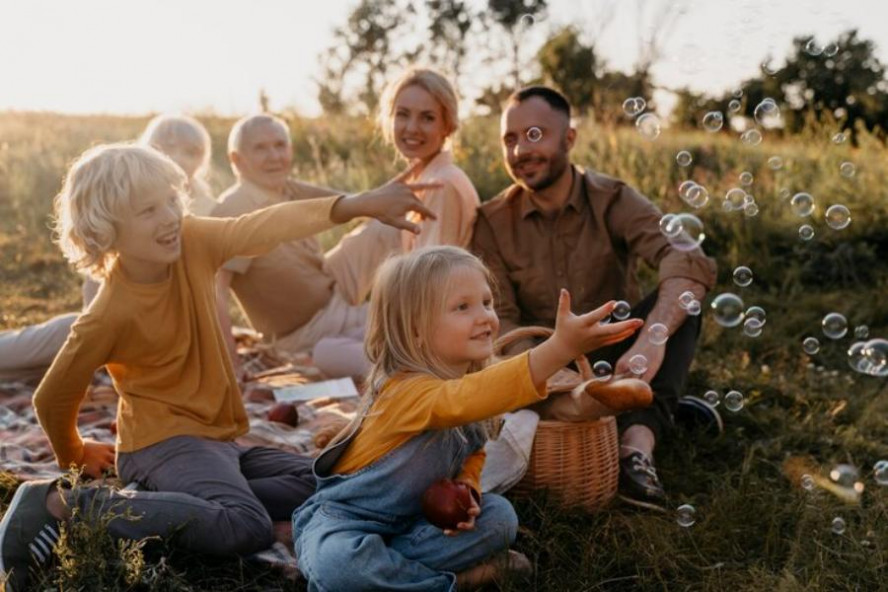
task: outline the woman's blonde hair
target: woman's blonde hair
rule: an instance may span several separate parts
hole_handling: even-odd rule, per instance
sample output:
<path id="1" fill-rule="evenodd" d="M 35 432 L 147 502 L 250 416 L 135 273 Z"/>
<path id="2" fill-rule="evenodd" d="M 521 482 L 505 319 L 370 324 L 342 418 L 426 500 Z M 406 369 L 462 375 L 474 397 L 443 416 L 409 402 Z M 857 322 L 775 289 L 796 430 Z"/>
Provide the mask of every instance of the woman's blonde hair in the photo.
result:
<path id="1" fill-rule="evenodd" d="M 204 126 L 194 118 L 184 115 L 162 114 L 153 118 L 147 125 L 138 141 L 142 145 L 150 146 L 166 154 L 168 149 L 173 146 L 190 147 L 200 150 L 201 158 L 199 166 L 189 181 L 190 187 L 189 195 L 193 198 L 202 197 L 213 199 L 212 190 L 209 184 L 209 176 L 212 147 L 210 135 Z"/>
<path id="2" fill-rule="evenodd" d="M 116 257 L 114 247 L 117 237 L 116 225 L 131 208 L 134 196 L 157 189 L 174 188 L 180 196 L 185 194 L 187 179 L 179 166 L 168 157 L 155 149 L 130 143 L 121 143 L 96 146 L 85 151 L 69 168 L 62 190 L 54 199 L 54 225 L 55 239 L 67 260 L 77 269 L 98 280 L 106 277 Z"/>
<path id="3" fill-rule="evenodd" d="M 386 141 L 392 144 L 392 123 L 394 116 L 396 100 L 401 91 L 410 86 L 419 86 L 429 93 L 441 106 L 444 125 L 447 132 L 448 139 L 459 128 L 458 109 L 458 99 L 454 88 L 444 76 L 435 70 L 414 67 L 409 69 L 387 85 L 382 93 L 379 105 L 378 125 Z"/>

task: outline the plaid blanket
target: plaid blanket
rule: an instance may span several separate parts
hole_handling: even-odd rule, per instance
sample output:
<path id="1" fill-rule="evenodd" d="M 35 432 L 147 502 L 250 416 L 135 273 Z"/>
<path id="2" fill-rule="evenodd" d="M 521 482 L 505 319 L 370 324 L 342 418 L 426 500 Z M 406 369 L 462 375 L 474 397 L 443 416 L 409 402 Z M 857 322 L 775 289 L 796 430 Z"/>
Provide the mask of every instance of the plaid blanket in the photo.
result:
<path id="1" fill-rule="evenodd" d="M 267 420 L 268 410 L 275 404 L 272 387 L 316 381 L 324 378 L 306 356 L 283 359 L 252 340 L 238 350 L 250 379 L 243 387 L 244 402 L 250 421 L 250 432 L 236 441 L 246 446 L 270 446 L 301 454 L 314 455 L 333 434 L 352 417 L 358 402 L 358 398 L 340 399 L 321 398 L 298 404 L 299 422 L 295 427 Z M 49 442 L 38 423 L 31 402 L 36 385 L 33 381 L 0 382 L 0 471 L 7 471 L 21 480 L 58 477 L 62 472 L 56 463 Z M 98 371 L 80 410 L 78 426 L 82 436 L 113 444 L 116 438 L 111 428 L 116 416 L 118 397 L 106 373 Z M 252 559 L 271 565 L 294 577 L 299 574 L 292 548 L 292 539 L 289 521 L 275 524 L 277 542 L 272 548 L 255 555 Z"/>

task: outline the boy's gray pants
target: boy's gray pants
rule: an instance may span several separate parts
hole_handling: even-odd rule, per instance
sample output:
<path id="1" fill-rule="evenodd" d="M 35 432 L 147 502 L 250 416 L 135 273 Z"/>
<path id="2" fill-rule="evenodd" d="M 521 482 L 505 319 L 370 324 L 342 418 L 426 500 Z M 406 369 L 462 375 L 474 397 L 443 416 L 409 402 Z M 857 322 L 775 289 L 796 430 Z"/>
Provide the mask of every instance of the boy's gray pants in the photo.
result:
<path id="1" fill-rule="evenodd" d="M 189 436 L 177 436 L 131 453 L 119 453 L 117 461 L 118 474 L 124 482 L 137 482 L 147 490 L 113 490 L 107 487 L 85 488 L 69 493 L 67 500 L 70 506 L 79 508 L 81 518 L 96 519 L 96 511 L 120 515 L 109 523 L 108 529 L 112 536 L 129 539 L 175 535 L 177 543 L 190 550 L 219 555 L 252 553 L 269 547 L 273 541 L 272 521 L 289 520 L 294 510 L 315 491 L 315 481 L 312 471 L 312 459 L 276 449 L 263 447 L 244 447 L 232 442 L 223 442 Z"/>

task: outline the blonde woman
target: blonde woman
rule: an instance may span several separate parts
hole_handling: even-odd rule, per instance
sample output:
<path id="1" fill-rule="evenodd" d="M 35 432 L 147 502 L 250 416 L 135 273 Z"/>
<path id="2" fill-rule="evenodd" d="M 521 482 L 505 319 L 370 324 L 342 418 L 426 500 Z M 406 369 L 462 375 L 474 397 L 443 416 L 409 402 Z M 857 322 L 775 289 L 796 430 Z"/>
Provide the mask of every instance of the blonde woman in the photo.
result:
<path id="1" fill-rule="evenodd" d="M 410 182 L 423 182 L 436 181 L 442 184 L 440 188 L 424 191 L 421 197 L 425 205 L 437 215 L 437 220 L 426 219 L 420 222 L 421 234 L 412 236 L 403 232 L 403 244 L 405 252 L 422 246 L 441 245 L 468 246 L 476 214 L 480 201 L 476 190 L 466 174 L 454 164 L 451 148 L 453 136 L 459 127 L 457 95 L 449 81 L 437 71 L 421 68 L 411 68 L 389 84 L 381 97 L 378 125 L 385 139 L 395 147 L 401 157 L 407 161 L 421 163 Z"/>

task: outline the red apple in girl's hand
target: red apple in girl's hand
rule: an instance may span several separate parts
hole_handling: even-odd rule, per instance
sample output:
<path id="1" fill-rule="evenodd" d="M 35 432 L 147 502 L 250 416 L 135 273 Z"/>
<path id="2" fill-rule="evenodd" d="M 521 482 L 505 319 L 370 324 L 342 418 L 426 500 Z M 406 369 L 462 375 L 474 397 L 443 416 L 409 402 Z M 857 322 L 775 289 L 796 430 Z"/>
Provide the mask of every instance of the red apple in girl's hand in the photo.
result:
<path id="1" fill-rule="evenodd" d="M 269 420 L 293 426 L 298 425 L 299 419 L 298 411 L 293 403 L 286 402 L 282 402 L 275 405 L 269 410 L 268 415 Z"/>
<path id="2" fill-rule="evenodd" d="M 427 520 L 432 524 L 442 529 L 449 530 L 456 530 L 459 523 L 470 521 L 469 510 L 472 506 L 472 495 L 470 487 L 466 484 L 449 479 L 442 479 L 432 484 L 424 493 L 422 499 L 422 511 Z"/>

